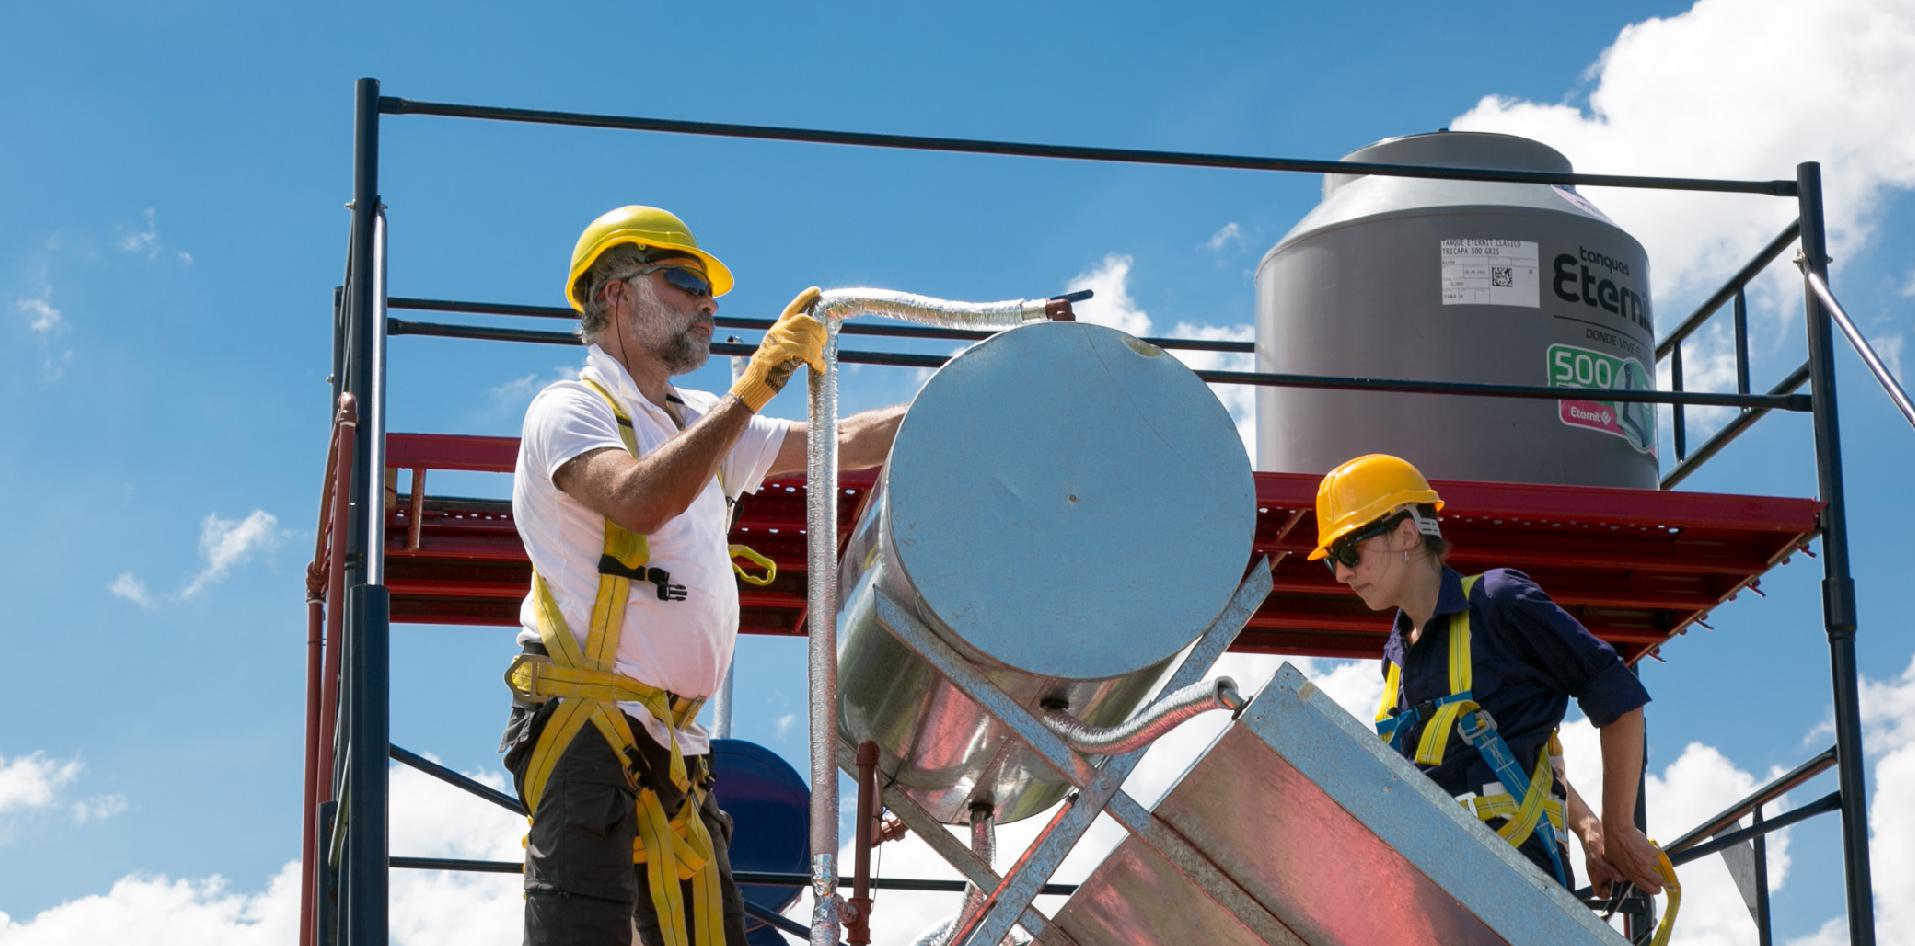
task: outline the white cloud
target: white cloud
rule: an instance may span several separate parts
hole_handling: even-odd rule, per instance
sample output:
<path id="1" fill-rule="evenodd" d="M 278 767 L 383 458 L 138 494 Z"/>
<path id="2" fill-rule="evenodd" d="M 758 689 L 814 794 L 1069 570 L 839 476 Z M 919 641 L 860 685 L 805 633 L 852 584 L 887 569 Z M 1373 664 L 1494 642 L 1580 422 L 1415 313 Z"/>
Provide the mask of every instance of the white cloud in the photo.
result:
<path id="1" fill-rule="evenodd" d="M 1127 281 L 1134 261 L 1130 255 L 1109 254 L 1089 270 L 1072 277 L 1067 283 L 1067 291 L 1093 289 L 1094 297 L 1072 305 L 1078 320 L 1108 326 L 1135 336 L 1150 335 L 1152 320 L 1148 313 L 1139 307 L 1129 294 Z"/>
<path id="2" fill-rule="evenodd" d="M 282 868 L 262 893 L 249 894 L 230 891 L 227 881 L 217 875 L 203 880 L 172 880 L 162 876 L 131 875 L 114 884 L 109 893 L 79 898 L 53 907 L 24 922 L 14 922 L 0 913 L 0 946 L 65 946 L 77 943 L 115 943 L 127 946 L 277 946 L 298 941 L 298 924 L 300 869 L 296 860 Z"/>
<path id="3" fill-rule="evenodd" d="M 791 733 L 798 718 L 796 713 L 785 713 L 776 719 L 774 725 L 775 738 L 783 740 Z"/>
<path id="4" fill-rule="evenodd" d="M 83 824 L 94 821 L 101 821 L 126 811 L 129 805 L 125 796 L 118 793 L 113 793 L 93 797 L 74 802 L 70 808 L 75 822 Z"/>
<path id="5" fill-rule="evenodd" d="M 1089 287 L 1096 295 L 1073 306 L 1079 320 L 1114 328 L 1137 337 L 1155 335 L 1152 316 L 1134 300 L 1128 287 L 1133 261 L 1129 255 L 1108 254 L 1094 267 L 1071 278 L 1067 284 L 1072 291 Z M 1211 385 L 1211 389 L 1229 412 L 1248 453 L 1255 455 L 1254 388 L 1244 385 Z M 1171 337 L 1207 340 L 1252 341 L 1255 329 L 1250 324 L 1222 325 L 1178 321 L 1170 333 Z M 1170 353 L 1194 370 L 1254 370 L 1254 355 L 1246 354 L 1175 350 Z"/>
<path id="6" fill-rule="evenodd" d="M 1731 327 L 1717 320 L 1684 340 L 1680 347 L 1683 364 L 1683 391 L 1735 392 L 1737 383 L 1737 363 Z M 1690 444 L 1698 444 L 1711 433 L 1737 415 L 1734 407 L 1686 406 L 1684 413 Z M 1664 360 L 1657 365 L 1658 386 L 1666 391 L 1672 389 L 1672 360 Z M 1670 405 L 1660 405 L 1658 409 L 1659 422 L 1664 430 L 1673 429 L 1673 411 Z"/>
<path id="7" fill-rule="evenodd" d="M 273 543 L 277 538 L 277 518 L 262 510 L 255 509 L 242 520 L 227 520 L 210 513 L 202 522 L 200 549 L 204 561 L 201 569 L 181 592 L 181 597 L 192 598 L 206 587 L 222 579 L 233 565 L 242 563 L 256 551 Z"/>
<path id="8" fill-rule="evenodd" d="M 1846 920 L 1838 918 L 1827 922 L 1813 934 L 1789 940 L 1787 946 L 1847 946 L 1851 943 Z M 1892 946 L 1895 940 L 1878 937 L 1878 942 Z"/>
<path id="9" fill-rule="evenodd" d="M 41 751 L 9 759 L 0 755 L 0 814 L 46 808 L 56 804 L 60 791 L 78 779 L 83 767 L 77 758 L 62 761 L 49 759 Z"/>
<path id="10" fill-rule="evenodd" d="M 1915 80 L 1915 6 L 1899 0 L 1826 0 L 1807 18 L 1793 0 L 1699 0 L 1688 12 L 1626 26 L 1590 70 L 1587 107 L 1489 96 L 1450 123 L 1455 129 L 1506 132 L 1539 139 L 1565 153 L 1582 172 L 1793 180 L 1798 161 L 1820 160 L 1831 255 L 1841 261 L 1862 257 L 1892 190 L 1915 187 L 1915 125 L 1882 117 L 1906 114 Z M 1795 216 L 1792 200 L 1746 195 L 1716 195 L 1657 190 L 1592 188 L 1589 195 L 1617 224 L 1641 240 L 1651 259 L 1651 283 L 1665 331 L 1687 312 L 1686 306 L 1722 283 Z M 1764 319 L 1771 348 L 1782 344 L 1801 313 L 1800 281 L 1785 252 L 1750 289 L 1751 311 Z"/>
<path id="11" fill-rule="evenodd" d="M 1242 229 L 1236 222 L 1232 221 L 1227 223 L 1207 239 L 1204 244 L 1205 249 L 1212 252 L 1219 252 L 1228 246 L 1243 243 Z"/>
<path id="12" fill-rule="evenodd" d="M 1873 794 L 1870 800 L 1871 860 L 1878 926 L 1885 943 L 1915 944 L 1915 842 L 1915 752 L 1915 657 L 1896 679 L 1879 682 L 1863 677 L 1859 685 L 1867 754 L 1875 758 Z"/>
<path id="13" fill-rule="evenodd" d="M 1253 459 L 1256 453 L 1255 414 L 1255 387 L 1241 384 L 1213 384 L 1209 387 L 1230 414 L 1247 452 Z M 1195 371 L 1214 370 L 1255 371 L 1255 356 L 1251 354 L 1181 350 L 1174 350 L 1170 353 Z M 1180 322 L 1169 332 L 1172 338 L 1247 342 L 1254 340 L 1255 328 L 1248 324 L 1221 326 Z"/>
<path id="14" fill-rule="evenodd" d="M 143 210 L 141 226 L 137 227 L 121 224 L 116 229 L 119 235 L 116 245 L 121 251 L 143 255 L 156 261 L 162 254 L 170 254 L 184 266 L 193 265 L 192 253 L 171 247 L 161 239 L 156 220 L 156 208 L 148 207 Z"/>
<path id="15" fill-rule="evenodd" d="M 1906 298 L 1915 298 L 1915 271 L 1911 271 L 1906 281 L 1900 289 L 1900 295 Z"/>
<path id="16" fill-rule="evenodd" d="M 500 415 L 522 415 L 536 394 L 551 383 L 562 380 L 575 380 L 579 377 L 580 366 L 576 364 L 555 366 L 548 371 L 542 380 L 538 373 L 528 373 L 492 387 L 488 390 L 488 400 L 494 412 Z"/>
<path id="17" fill-rule="evenodd" d="M 115 596 L 132 602 L 144 608 L 151 608 L 155 603 L 145 583 L 130 571 L 122 571 L 108 587 L 109 592 Z"/>
<path id="18" fill-rule="evenodd" d="M 151 258 L 158 258 L 158 236 L 155 208 L 148 207 L 143 211 L 144 228 L 138 229 L 122 225 L 118 228 L 121 235 L 118 246 L 122 251 L 147 254 Z"/>
<path id="19" fill-rule="evenodd" d="M 295 859 L 280 869 L 259 891 L 238 891 L 226 878 L 180 879 L 137 874 L 121 879 L 105 894 L 77 898 L 18 922 L 0 913 L 0 946 L 64 946 L 75 943 L 117 943 L 129 946 L 281 946 L 298 940 L 300 864 Z M 522 938 L 522 878 L 516 874 L 480 874 L 396 869 L 391 873 L 390 916 L 392 939 L 397 946 L 431 946 L 451 942 L 480 946 L 515 946 Z M 391 850 L 396 854 L 516 861 L 521 858 L 525 819 L 407 767 L 394 766 L 391 771 Z M 498 773 L 467 773 L 496 789 L 506 782 Z"/>
<path id="20" fill-rule="evenodd" d="M 29 317 L 28 327 L 33 332 L 43 334 L 49 333 L 61 327 L 63 320 L 63 313 L 52 305 L 47 293 L 37 298 L 16 298 L 15 303 L 16 309 Z"/>
<path id="21" fill-rule="evenodd" d="M 519 402 L 528 401 L 537 390 L 535 374 L 527 374 L 491 388 L 488 393 L 491 398 L 503 402 Z"/>
<path id="22" fill-rule="evenodd" d="M 1562 151 L 1583 171 L 1767 179 L 1792 178 L 1797 161 L 1820 159 L 1834 256 L 1842 257 L 1870 235 L 1885 189 L 1915 187 L 1915 134 L 1905 123 L 1880 120 L 1905 111 L 1907 90 L 1915 87 L 1915 9 L 1897 0 L 1828 0 L 1806 19 L 1790 0 L 1701 0 L 1685 13 L 1626 26 L 1596 64 L 1587 109 L 1488 96 L 1450 127 L 1530 135 Z M 1659 289 L 1712 288 L 1793 216 L 1793 201 L 1630 189 L 1603 189 L 1597 203 L 1649 248 Z"/>

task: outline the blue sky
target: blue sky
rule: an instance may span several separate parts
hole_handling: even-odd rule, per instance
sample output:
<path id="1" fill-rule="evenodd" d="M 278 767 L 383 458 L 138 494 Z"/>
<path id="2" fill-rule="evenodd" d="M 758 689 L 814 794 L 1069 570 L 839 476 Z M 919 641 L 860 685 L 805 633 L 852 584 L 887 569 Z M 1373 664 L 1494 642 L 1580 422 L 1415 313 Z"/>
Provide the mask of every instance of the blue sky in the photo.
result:
<path id="1" fill-rule="evenodd" d="M 0 36 L 0 388 L 14 407 L 1 422 L 0 489 L 14 500 L 0 561 L 14 664 L 0 740 L 0 942 L 285 942 L 292 927 L 285 864 L 297 858 L 304 673 L 303 589 L 325 446 L 330 298 L 345 261 L 353 78 L 379 76 L 387 94 L 418 99 L 874 131 L 1329 158 L 1384 137 L 1455 126 L 1528 133 L 1564 151 L 1585 171 L 1787 178 L 1798 160 L 1824 160 L 1838 294 L 1897 371 L 1915 321 L 1915 65 L 1915 15 L 1893 0 L 1837 0 L 1808 13 L 1780 0 L 1687 3 L 1375 5 L 1332 10 L 1255 3 L 1189 11 L 1133 4 L 684 8 L 590 3 L 552 14 L 514 5 L 8 4 Z M 394 293 L 558 305 L 565 255 L 582 224 L 609 206 L 639 201 L 673 207 L 740 276 L 723 312 L 767 317 L 803 285 L 876 285 L 961 298 L 1045 295 L 1078 284 L 1101 290 L 1089 317 L 1130 327 L 1248 337 L 1256 260 L 1316 202 L 1317 178 L 886 152 L 389 117 L 382 170 Z M 1650 665 L 1652 825 L 1671 835 L 1828 743 L 1827 649 L 1820 630 L 1819 563 L 1797 560 Z M 1883 942 L 1914 890 L 1915 652 L 1897 604 L 1909 548 L 1903 515 L 1915 436 L 1846 351 L 1839 366 L 1867 701 Z M 504 631 L 406 627 L 394 630 L 394 741 L 495 779 Z M 577 362 L 569 349 L 394 339 L 391 430 L 510 434 L 532 390 Z M 1670 326 L 1789 218 L 1786 201 L 1590 191 L 1584 192 L 1650 249 L 1660 324 Z M 750 639 L 741 647 L 738 731 L 805 766 L 801 645 Z M 1825 817 L 1791 832 L 1774 896 L 1782 941 L 1824 942 L 1843 909 L 1835 821 Z M 413 876 L 396 942 L 516 942 L 493 921 L 516 908 L 511 885 Z M 1684 488 L 1796 496 L 1815 489 L 1807 421 L 1770 418 Z M 401 776 L 394 850 L 512 857 L 517 829 Z M 1756 383 L 1770 384 L 1802 357 L 1799 287 L 1780 266 L 1755 297 Z M 1698 864 L 1680 942 L 1754 942 L 1754 931 L 1716 866 Z M 861 369 L 844 375 L 847 408 L 904 400 L 920 380 L 907 370 Z M 1313 662 L 1349 706 L 1373 686 L 1366 671 Z M 1721 368 L 1707 335 L 1690 363 Z M 1238 660 L 1239 679 L 1269 673 L 1269 662 Z M 690 385 L 722 386 L 717 364 Z M 919 873 L 902 852 L 886 871 Z"/>

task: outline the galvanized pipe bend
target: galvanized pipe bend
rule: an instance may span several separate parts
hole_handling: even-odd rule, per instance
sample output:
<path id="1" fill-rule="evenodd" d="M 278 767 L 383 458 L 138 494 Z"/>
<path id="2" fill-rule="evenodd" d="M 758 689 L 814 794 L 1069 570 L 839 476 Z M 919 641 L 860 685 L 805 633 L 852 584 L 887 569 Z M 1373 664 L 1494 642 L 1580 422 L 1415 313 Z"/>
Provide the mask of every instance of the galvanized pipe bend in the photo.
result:
<path id="1" fill-rule="evenodd" d="M 1060 709 L 1048 709 L 1042 716 L 1043 724 L 1064 739 L 1076 751 L 1092 754 L 1124 754 L 1144 747 L 1190 718 L 1212 709 L 1226 709 L 1239 714 L 1248 703 L 1231 677 L 1223 676 L 1210 681 L 1194 683 L 1164 696 L 1129 720 L 1112 727 L 1092 726 Z"/>

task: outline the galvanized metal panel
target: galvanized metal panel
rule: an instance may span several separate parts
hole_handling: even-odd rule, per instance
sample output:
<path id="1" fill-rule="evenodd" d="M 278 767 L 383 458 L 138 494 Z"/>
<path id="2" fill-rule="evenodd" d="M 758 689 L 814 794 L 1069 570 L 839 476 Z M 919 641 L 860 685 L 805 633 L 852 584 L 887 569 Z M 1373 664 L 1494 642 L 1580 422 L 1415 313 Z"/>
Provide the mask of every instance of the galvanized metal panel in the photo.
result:
<path id="1" fill-rule="evenodd" d="M 1181 779 L 1154 812 L 1306 944 L 1614 944 L 1616 935 L 1550 878 L 1481 825 L 1286 663 L 1247 711 Z M 1055 918 L 1082 945 L 1177 942 L 1261 943 L 1190 881 L 1133 836 L 1098 868 Z"/>

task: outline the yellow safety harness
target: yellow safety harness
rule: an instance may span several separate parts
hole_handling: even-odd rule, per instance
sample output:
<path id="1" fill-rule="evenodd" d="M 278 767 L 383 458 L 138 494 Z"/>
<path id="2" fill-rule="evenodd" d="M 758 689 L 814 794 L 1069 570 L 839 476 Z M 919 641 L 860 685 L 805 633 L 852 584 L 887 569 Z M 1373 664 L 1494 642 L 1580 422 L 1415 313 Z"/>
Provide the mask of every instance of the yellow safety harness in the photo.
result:
<path id="1" fill-rule="evenodd" d="M 1374 721 L 1381 739 L 1400 749 L 1418 719 L 1428 719 L 1415 754 L 1415 762 L 1431 766 L 1442 763 L 1451 731 L 1464 721 L 1466 738 L 1483 752 L 1488 740 L 1503 744 L 1488 714 L 1472 699 L 1473 669 L 1468 597 L 1482 575 L 1466 576 L 1461 584 L 1467 606 L 1449 618 L 1448 679 L 1450 693 L 1419 707 L 1399 707 L 1401 666 L 1393 662 L 1388 665 L 1383 693 Z M 1540 753 L 1521 801 L 1510 794 L 1477 795 L 1461 801 L 1481 820 L 1507 819 L 1497 833 L 1513 846 L 1522 846 L 1544 817 L 1557 835 L 1564 830 L 1563 807 L 1550 790 L 1564 751 L 1558 731 L 1554 731 Z M 1667 946 L 1681 901 L 1681 887 L 1667 854 L 1659 851 L 1657 869 L 1668 897 L 1667 907 L 1650 946 Z M 1555 838 L 1544 839 L 1554 848 Z M 1503 755 L 1509 755 L 1506 745 L 1501 746 Z"/>
<path id="2" fill-rule="evenodd" d="M 649 891 L 667 946 L 710 946 L 723 940 L 723 907 L 712 839 L 699 813 L 707 788 L 691 779 L 675 734 L 694 719 L 704 700 L 679 697 L 613 670 L 632 581 L 652 581 L 663 600 L 683 599 L 684 587 L 670 584 L 667 572 L 646 567 L 649 557 L 648 539 L 607 519 L 590 630 L 582 650 L 543 577 L 535 569 L 532 584 L 538 634 L 548 654 L 525 653 L 515 658 L 504 677 L 517 698 L 530 706 L 559 700 L 534 746 L 524 781 L 526 811 L 535 812 L 559 757 L 587 724 L 595 727 L 624 766 L 628 784 L 636 794 L 638 833 L 633 846 L 633 862 L 646 864 Z M 668 816 L 655 792 L 641 785 L 635 768 L 638 746 L 630 723 L 617 704 L 622 701 L 640 703 L 671 733 L 669 779 L 685 796 L 677 814 Z M 586 383 L 612 407 L 625 448 L 636 458 L 639 452 L 631 419 L 607 390 L 588 379 Z M 679 881 L 692 881 L 695 937 L 688 944 L 686 907 Z"/>
<path id="3" fill-rule="evenodd" d="M 1462 717 L 1488 721 L 1488 714 L 1472 699 L 1473 671 L 1469 610 L 1467 606 L 1449 618 L 1448 669 L 1449 694 L 1418 707 L 1399 708 L 1401 667 L 1392 661 L 1387 668 L 1383 694 L 1375 717 L 1379 736 L 1399 749 L 1418 719 L 1428 718 L 1413 758 L 1420 764 L 1436 766 L 1443 761 L 1451 734 Z M 1551 792 L 1554 778 L 1551 757 L 1562 752 L 1557 734 L 1553 731 L 1547 747 L 1539 753 L 1526 790 L 1520 800 L 1509 794 L 1478 795 L 1463 802 L 1482 820 L 1507 819 L 1496 833 L 1514 846 L 1521 846 L 1536 829 L 1538 822 L 1546 816 L 1554 834 L 1564 829 L 1563 807 Z M 1466 601 L 1481 575 L 1463 578 L 1463 590 Z M 1500 742 L 1491 722 L 1489 736 Z"/>

